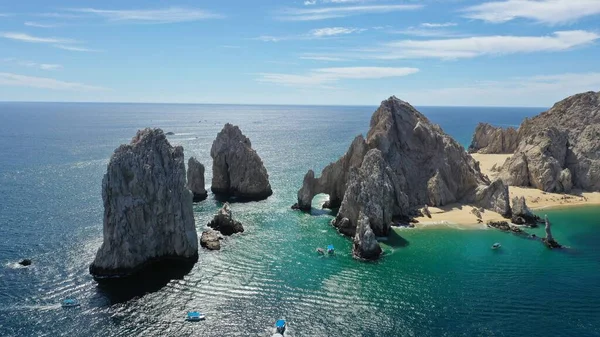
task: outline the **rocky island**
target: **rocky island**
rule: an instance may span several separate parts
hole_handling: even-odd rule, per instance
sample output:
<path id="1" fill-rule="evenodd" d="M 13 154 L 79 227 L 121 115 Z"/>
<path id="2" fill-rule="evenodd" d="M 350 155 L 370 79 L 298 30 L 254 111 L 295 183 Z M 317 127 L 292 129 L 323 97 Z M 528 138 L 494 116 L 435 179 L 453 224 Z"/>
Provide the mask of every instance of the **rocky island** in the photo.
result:
<path id="1" fill-rule="evenodd" d="M 324 168 L 318 179 L 311 169 L 305 176 L 302 187 L 298 192 L 296 208 L 310 210 L 313 197 L 319 193 L 329 194 L 331 205 L 339 205 L 339 211 L 332 223 L 341 233 L 354 238 L 354 253 L 357 258 L 372 259 L 379 257 L 380 247 L 372 239 L 377 236 L 386 236 L 395 221 L 413 216 L 422 205 L 442 206 L 458 202 L 479 206 L 506 217 L 511 215 L 508 188 L 501 180 L 491 181 L 481 173 L 477 162 L 466 152 L 462 146 L 408 103 L 392 96 L 382 103 L 372 116 L 367 137 L 357 136 L 344 156 Z"/>
<path id="2" fill-rule="evenodd" d="M 249 200 L 262 200 L 272 195 L 272 191 L 267 171 L 260 157 L 251 145 L 250 139 L 243 135 L 238 126 L 227 123 L 212 144 L 211 153 L 213 160 L 213 173 L 211 191 L 219 196 L 230 197 Z"/>
<path id="3" fill-rule="evenodd" d="M 149 264 L 165 260 L 172 260 L 193 263 L 198 260 L 198 239 L 194 223 L 192 204 L 192 194 L 186 187 L 186 177 L 183 148 L 171 146 L 162 130 L 148 128 L 137 132 L 130 144 L 121 146 L 115 150 L 108 164 L 107 171 L 102 181 L 102 196 L 104 207 L 103 232 L 103 242 L 89 268 L 90 273 L 98 280 L 125 277 L 133 274 Z"/>
<path id="4" fill-rule="evenodd" d="M 192 157 L 188 160 L 187 177 L 187 187 L 192 191 L 193 195 L 193 201 L 198 202 L 207 199 L 207 192 L 205 188 L 205 177 L 204 179 L 205 168 L 196 158 Z"/>

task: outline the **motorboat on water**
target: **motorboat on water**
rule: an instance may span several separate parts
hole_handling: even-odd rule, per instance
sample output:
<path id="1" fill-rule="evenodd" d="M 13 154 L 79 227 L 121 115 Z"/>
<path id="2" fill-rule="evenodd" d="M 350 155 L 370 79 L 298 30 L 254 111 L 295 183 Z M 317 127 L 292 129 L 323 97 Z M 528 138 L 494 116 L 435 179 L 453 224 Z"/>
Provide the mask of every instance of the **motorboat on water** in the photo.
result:
<path id="1" fill-rule="evenodd" d="M 65 299 L 61 302 L 61 306 L 64 307 L 76 307 L 80 305 L 79 301 L 77 299 L 71 298 L 67 298 L 69 299 Z"/>
<path id="2" fill-rule="evenodd" d="M 280 319 L 276 321 L 275 325 L 276 333 L 283 335 L 285 331 L 286 327 L 286 321 L 282 319 Z"/>
<path id="3" fill-rule="evenodd" d="M 330 245 L 327 246 L 327 250 L 328 254 L 334 254 L 335 250 L 334 251 L 334 246 L 330 244 Z"/>
<path id="4" fill-rule="evenodd" d="M 191 311 L 193 312 L 188 312 L 187 315 L 186 321 L 195 322 L 200 321 L 205 319 L 205 315 L 201 313 L 196 311 Z"/>
<path id="5" fill-rule="evenodd" d="M 499 243 L 495 243 L 492 245 L 492 249 L 499 249 L 501 246 L 501 244 Z"/>

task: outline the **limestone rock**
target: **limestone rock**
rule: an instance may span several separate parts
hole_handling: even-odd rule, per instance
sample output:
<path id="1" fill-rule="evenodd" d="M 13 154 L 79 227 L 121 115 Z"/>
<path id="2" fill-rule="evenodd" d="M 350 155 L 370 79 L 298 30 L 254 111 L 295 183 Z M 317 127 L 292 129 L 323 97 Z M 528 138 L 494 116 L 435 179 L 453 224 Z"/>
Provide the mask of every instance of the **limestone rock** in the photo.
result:
<path id="1" fill-rule="evenodd" d="M 198 257 L 198 239 L 194 223 L 191 192 L 186 188 L 186 176 L 182 146 L 172 147 L 161 129 L 147 129 L 139 131 L 129 145 L 121 145 L 112 155 L 102 182 L 102 195 L 104 206 L 103 241 L 90 268 L 90 272 L 96 279 L 126 276 L 155 261 L 166 259 L 181 259 L 194 263 Z"/>
<path id="2" fill-rule="evenodd" d="M 500 179 L 496 179 L 489 185 L 479 185 L 476 190 L 474 203 L 486 209 L 488 209 L 498 213 L 505 217 L 511 217 L 511 209 L 509 199 L 509 193 L 508 186 Z"/>
<path id="3" fill-rule="evenodd" d="M 210 227 L 220 232 L 224 235 L 231 235 L 235 233 L 243 232 L 244 228 L 240 222 L 233 219 L 232 214 L 229 203 L 226 202 L 223 206 L 214 217 L 212 221 L 207 225 Z"/>
<path id="4" fill-rule="evenodd" d="M 527 207 L 526 201 L 524 197 L 514 197 L 512 200 L 512 216 L 511 221 L 516 224 L 527 224 L 535 226 L 540 219 Z"/>
<path id="5" fill-rule="evenodd" d="M 518 134 L 516 129 L 511 127 L 504 129 L 505 128 L 495 127 L 486 123 L 479 123 L 476 128 L 470 145 L 468 151 L 471 153 L 484 153 L 482 154 L 491 153 L 495 154 L 502 153 L 514 153 L 518 144 Z"/>
<path id="6" fill-rule="evenodd" d="M 220 250 L 221 246 L 219 241 L 223 238 L 219 235 L 219 233 L 213 230 L 209 230 L 207 231 L 203 231 L 201 236 L 200 241 L 201 246 L 207 249 L 212 250 Z"/>
<path id="7" fill-rule="evenodd" d="M 542 239 L 542 242 L 548 247 L 552 249 L 555 248 L 562 248 L 563 246 L 558 243 L 553 237 L 551 231 L 551 223 L 546 214 L 545 219 L 545 229 L 546 237 Z"/>
<path id="8" fill-rule="evenodd" d="M 193 201 L 198 202 L 203 200 L 207 198 L 207 192 L 205 188 L 205 177 L 204 179 L 205 168 L 202 164 L 193 157 L 188 160 L 187 177 L 187 187 L 192 191 L 193 195 Z"/>
<path id="9" fill-rule="evenodd" d="M 353 256 L 358 259 L 373 260 L 377 259 L 382 254 L 382 250 L 377 241 L 376 236 L 370 226 L 369 218 L 360 212 L 358 218 L 358 222 L 355 237 L 354 235 L 353 252 Z"/>
<path id="10" fill-rule="evenodd" d="M 239 127 L 227 123 L 212 144 L 211 153 L 213 160 L 213 174 L 211 190 L 214 194 L 230 197 L 235 197 L 243 199 L 258 200 L 264 199 L 272 195 L 272 191 L 267 171 L 260 157 L 252 147 L 249 139 L 243 135 Z"/>

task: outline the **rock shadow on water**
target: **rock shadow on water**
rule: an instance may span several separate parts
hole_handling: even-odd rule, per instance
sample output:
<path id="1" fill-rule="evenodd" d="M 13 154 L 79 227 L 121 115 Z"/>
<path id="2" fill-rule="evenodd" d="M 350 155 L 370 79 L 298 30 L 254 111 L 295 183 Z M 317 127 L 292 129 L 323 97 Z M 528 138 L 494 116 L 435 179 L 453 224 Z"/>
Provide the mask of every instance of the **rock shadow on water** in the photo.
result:
<path id="1" fill-rule="evenodd" d="M 98 280 L 96 289 L 98 294 L 107 299 L 110 305 L 126 302 L 134 298 L 159 291 L 173 280 L 182 280 L 186 275 L 190 273 L 195 263 L 190 261 L 173 259 L 168 259 L 156 262 L 126 277 Z"/>
<path id="2" fill-rule="evenodd" d="M 410 242 L 403 237 L 398 234 L 395 230 L 391 230 L 386 240 L 382 241 L 387 245 L 393 248 L 405 248 L 409 246 Z"/>

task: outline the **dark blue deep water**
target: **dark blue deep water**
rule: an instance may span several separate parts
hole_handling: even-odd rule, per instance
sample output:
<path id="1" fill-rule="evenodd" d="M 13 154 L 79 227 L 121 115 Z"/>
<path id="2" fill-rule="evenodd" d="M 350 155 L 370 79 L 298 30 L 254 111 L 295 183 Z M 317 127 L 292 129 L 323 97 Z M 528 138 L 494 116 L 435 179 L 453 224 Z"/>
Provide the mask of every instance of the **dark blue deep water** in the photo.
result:
<path id="1" fill-rule="evenodd" d="M 361 263 L 351 259 L 351 243 L 328 224 L 332 215 L 317 208 L 309 215 L 289 210 L 307 169 L 319 170 L 343 154 L 356 134 L 367 132 L 372 107 L 102 104 L 0 103 L 0 336 L 267 336 L 276 318 L 287 318 L 292 336 L 600 336 L 600 207 L 548 211 L 555 224 L 555 238 L 571 247 L 568 251 L 549 251 L 536 242 L 491 230 L 466 230 L 459 228 L 400 230 L 384 244 L 385 257 L 377 263 Z M 149 126 L 175 132 L 170 143 L 184 146 L 186 157 L 195 156 L 207 166 L 207 182 L 211 179 L 210 145 L 225 121 L 240 125 L 268 168 L 274 195 L 265 201 L 231 205 L 235 216 L 245 224 L 245 233 L 224 239 L 221 252 L 200 251 L 199 261 L 188 274 L 171 280 L 154 275 L 123 289 L 99 288 L 86 271 L 102 241 L 101 179 L 110 155 L 119 144 L 128 142 L 138 129 Z M 485 121 L 498 125 L 518 125 L 523 118 L 546 110 L 526 108 L 421 107 L 421 111 L 467 147 L 476 122 Z M 196 225 L 200 233 L 220 204 L 209 195 L 209 199 L 195 206 Z M 187 309 L 205 311 L 208 320 L 195 325 L 182 321 Z M 314 254 L 315 247 L 333 243 L 337 249 L 337 256 L 321 258 Z M 80 308 L 64 309 L 57 304 L 66 297 L 77 297 L 82 303 Z M 34 263 L 30 268 L 18 268 L 17 260 L 30 257 Z M 492 242 L 502 242 L 502 251 L 489 250 Z"/>

